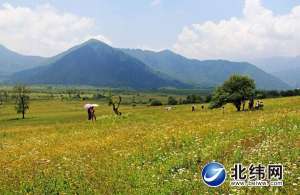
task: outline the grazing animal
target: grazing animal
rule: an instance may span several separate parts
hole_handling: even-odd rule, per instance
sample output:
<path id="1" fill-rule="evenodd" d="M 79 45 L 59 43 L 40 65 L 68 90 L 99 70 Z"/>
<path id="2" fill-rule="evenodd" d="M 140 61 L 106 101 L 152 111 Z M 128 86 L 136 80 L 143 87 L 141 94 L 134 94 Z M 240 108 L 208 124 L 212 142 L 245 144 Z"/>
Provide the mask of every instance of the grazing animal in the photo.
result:
<path id="1" fill-rule="evenodd" d="M 196 109 L 195 105 L 192 105 L 192 112 L 195 112 L 196 110 Z"/>
<path id="2" fill-rule="evenodd" d="M 174 108 L 171 107 L 167 107 L 165 109 L 168 111 L 170 111 Z"/>
<path id="3" fill-rule="evenodd" d="M 264 106 L 263 102 L 261 101 L 257 101 L 255 108 L 257 110 L 263 110 Z"/>

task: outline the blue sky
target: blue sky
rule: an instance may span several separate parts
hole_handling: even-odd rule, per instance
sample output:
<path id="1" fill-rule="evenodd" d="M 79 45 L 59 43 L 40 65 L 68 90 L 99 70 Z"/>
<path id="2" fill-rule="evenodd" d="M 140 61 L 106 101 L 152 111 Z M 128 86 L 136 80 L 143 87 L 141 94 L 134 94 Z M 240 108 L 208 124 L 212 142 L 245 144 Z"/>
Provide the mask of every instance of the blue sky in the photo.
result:
<path id="1" fill-rule="evenodd" d="M 116 0 L 91 0 L 87 1 L 79 0 L 26 0 L 14 0 L 6 1 L 0 0 L 0 4 L 8 3 L 15 8 L 19 6 L 33 9 L 38 6 L 47 4 L 56 9 L 58 13 L 70 13 L 80 17 L 87 17 L 93 19 L 95 24 L 91 31 L 96 34 L 98 33 L 109 39 L 111 44 L 117 47 L 125 47 L 134 48 L 139 47 L 153 49 L 161 49 L 166 48 L 173 49 L 180 35 L 185 27 L 189 27 L 193 24 L 202 24 L 208 21 L 219 23 L 222 20 L 229 20 L 233 17 L 239 18 L 243 16 L 243 11 L 245 4 L 245 0 L 184 0 L 156 0 L 155 4 L 153 0 L 130 0 L 126 1 Z M 288 14 L 292 8 L 300 4 L 300 2 L 295 0 L 261 0 L 263 7 L 269 10 L 272 10 L 275 15 L 281 15 Z M 24 53 L 33 53 L 27 52 L 23 49 L 19 49 Z M 17 46 L 11 46 L 17 50 Z M 49 56 L 55 52 L 50 52 Z M 198 56 L 189 55 L 193 57 Z"/>

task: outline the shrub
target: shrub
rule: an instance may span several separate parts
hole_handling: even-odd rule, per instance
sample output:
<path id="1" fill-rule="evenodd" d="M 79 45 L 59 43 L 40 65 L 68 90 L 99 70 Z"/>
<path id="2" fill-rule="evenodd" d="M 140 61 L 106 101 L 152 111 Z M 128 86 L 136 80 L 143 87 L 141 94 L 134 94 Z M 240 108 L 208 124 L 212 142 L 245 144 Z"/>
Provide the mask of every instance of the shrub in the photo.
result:
<path id="1" fill-rule="evenodd" d="M 205 103 L 209 103 L 212 99 L 212 95 L 208 94 L 210 95 L 205 96 L 205 100 L 204 101 Z"/>
<path id="2" fill-rule="evenodd" d="M 162 102 L 160 100 L 152 99 L 150 103 L 150 106 L 161 106 L 162 104 Z"/>
<path id="3" fill-rule="evenodd" d="M 203 98 L 199 95 L 191 94 L 193 95 L 188 95 L 185 100 L 184 99 L 182 103 L 185 104 L 191 104 L 198 103 L 202 103 L 204 102 Z"/>
<path id="4" fill-rule="evenodd" d="M 107 98 L 105 96 L 99 93 L 93 95 L 93 99 L 98 100 L 98 99 L 102 99 Z"/>
<path id="5" fill-rule="evenodd" d="M 168 99 L 168 105 L 177 105 L 178 103 L 178 102 L 174 97 L 170 96 Z"/>

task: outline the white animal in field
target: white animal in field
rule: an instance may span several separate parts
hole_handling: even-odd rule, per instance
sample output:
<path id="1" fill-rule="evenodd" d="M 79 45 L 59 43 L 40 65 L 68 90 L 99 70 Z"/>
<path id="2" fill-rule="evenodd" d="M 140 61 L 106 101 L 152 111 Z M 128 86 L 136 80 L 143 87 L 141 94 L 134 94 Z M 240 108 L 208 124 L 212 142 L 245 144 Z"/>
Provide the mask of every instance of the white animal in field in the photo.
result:
<path id="1" fill-rule="evenodd" d="M 170 111 L 176 108 L 174 107 L 165 107 L 165 108 L 166 111 Z"/>

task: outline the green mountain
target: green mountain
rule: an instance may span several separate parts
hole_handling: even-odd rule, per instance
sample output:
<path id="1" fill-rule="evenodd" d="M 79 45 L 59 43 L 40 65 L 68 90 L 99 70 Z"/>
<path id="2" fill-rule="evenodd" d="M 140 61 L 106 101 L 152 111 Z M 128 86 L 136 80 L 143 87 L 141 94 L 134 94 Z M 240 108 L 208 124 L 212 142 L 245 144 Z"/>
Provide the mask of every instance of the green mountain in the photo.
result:
<path id="1" fill-rule="evenodd" d="M 10 80 L 14 82 L 20 82 L 30 84 L 52 84 L 75 85 L 89 85 L 107 87 L 127 87 L 139 89 L 146 89 L 166 87 L 187 87 L 190 86 L 181 82 L 165 78 L 155 73 L 141 61 L 123 52 L 97 40 L 90 40 L 50 59 L 45 62 L 43 66 L 19 72 L 13 75 Z"/>
<path id="2" fill-rule="evenodd" d="M 236 74 L 248 75 L 255 80 L 258 88 L 263 89 L 285 89 L 290 88 L 290 86 L 274 76 L 271 75 L 251 64 L 246 62 L 234 62 L 223 60 L 208 60 L 202 61 L 194 59 L 189 59 L 168 50 L 166 50 L 159 52 L 148 51 L 137 49 L 121 49 L 126 53 L 140 60 L 156 71 L 159 71 L 179 80 L 196 85 L 200 87 L 206 87 L 219 85 L 231 75 Z"/>
<path id="3" fill-rule="evenodd" d="M 285 89 L 290 88 L 289 84 L 294 87 L 298 86 L 298 65 L 288 70 L 283 69 L 274 73 L 275 77 L 269 74 L 249 63 L 243 62 L 234 62 L 223 60 L 210 60 L 202 61 L 194 59 L 189 59 L 168 50 L 159 52 L 147 51 L 136 49 L 121 49 L 113 48 L 97 40 L 91 40 L 79 45 L 51 58 L 45 58 L 34 56 L 23 56 L 0 45 L 0 81 L 7 80 L 8 77 L 11 82 L 22 82 L 30 84 L 57 84 L 80 85 L 90 85 L 114 87 L 148 88 L 171 87 L 190 87 L 191 85 L 202 88 L 213 87 L 220 84 L 232 74 L 239 74 L 248 75 L 256 81 L 258 88 L 265 89 Z M 287 84 L 279 79 L 285 80 Z M 277 68 L 271 68 L 275 71 Z M 277 64 L 275 62 L 270 64 Z"/>
<path id="4" fill-rule="evenodd" d="M 1 77 L 1 76 L 10 74 L 16 72 L 35 67 L 41 64 L 45 59 L 46 58 L 35 56 L 30 56 L 22 55 L 10 50 L 5 47 L 1 45 L 0 46 L 0 79 Z"/>

